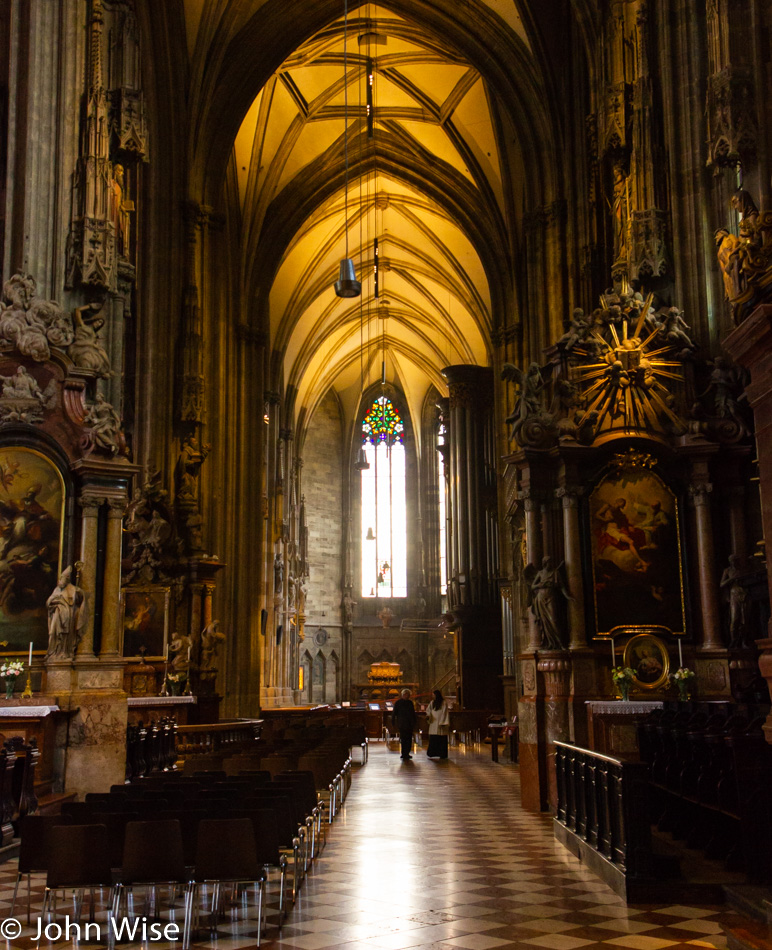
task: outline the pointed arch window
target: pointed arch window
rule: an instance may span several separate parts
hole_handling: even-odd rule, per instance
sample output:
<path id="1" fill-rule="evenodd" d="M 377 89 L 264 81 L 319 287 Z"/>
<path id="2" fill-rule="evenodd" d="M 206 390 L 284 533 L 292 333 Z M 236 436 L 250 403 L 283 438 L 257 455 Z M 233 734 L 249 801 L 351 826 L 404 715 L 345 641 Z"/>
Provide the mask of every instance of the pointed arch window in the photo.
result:
<path id="1" fill-rule="evenodd" d="M 407 573 L 406 458 L 404 442 L 404 423 L 390 399 L 384 395 L 376 398 L 361 424 L 361 436 L 369 467 L 361 472 L 361 569 L 363 597 L 395 598 L 407 596 Z"/>

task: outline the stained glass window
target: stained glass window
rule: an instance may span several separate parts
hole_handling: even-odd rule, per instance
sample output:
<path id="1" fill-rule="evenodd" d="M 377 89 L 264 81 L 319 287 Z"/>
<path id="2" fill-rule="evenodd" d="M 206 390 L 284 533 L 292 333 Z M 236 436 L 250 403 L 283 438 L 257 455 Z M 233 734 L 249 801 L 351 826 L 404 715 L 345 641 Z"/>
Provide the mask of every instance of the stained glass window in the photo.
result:
<path id="1" fill-rule="evenodd" d="M 404 426 L 400 417 L 390 400 L 384 395 L 375 400 L 369 412 L 362 423 L 363 443 L 376 444 L 380 442 L 390 445 L 403 442 Z"/>
<path id="2" fill-rule="evenodd" d="M 404 442 L 404 425 L 392 402 L 384 395 L 375 400 L 361 424 L 362 440 L 369 467 L 361 472 L 361 542 L 362 596 L 368 598 L 407 597 L 406 567 L 407 556 L 406 477 L 406 458 Z"/>

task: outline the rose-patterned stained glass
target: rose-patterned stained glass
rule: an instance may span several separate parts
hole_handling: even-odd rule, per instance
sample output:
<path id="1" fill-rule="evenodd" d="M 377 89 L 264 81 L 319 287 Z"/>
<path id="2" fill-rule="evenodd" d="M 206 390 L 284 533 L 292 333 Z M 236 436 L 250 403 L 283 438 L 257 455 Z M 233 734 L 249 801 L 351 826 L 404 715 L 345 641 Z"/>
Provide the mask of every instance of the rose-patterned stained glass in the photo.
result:
<path id="1" fill-rule="evenodd" d="M 362 423 L 362 435 L 364 444 L 373 444 L 384 443 L 390 446 L 399 443 L 403 443 L 404 425 L 398 413 L 387 396 L 380 396 L 374 402 L 370 410 Z"/>

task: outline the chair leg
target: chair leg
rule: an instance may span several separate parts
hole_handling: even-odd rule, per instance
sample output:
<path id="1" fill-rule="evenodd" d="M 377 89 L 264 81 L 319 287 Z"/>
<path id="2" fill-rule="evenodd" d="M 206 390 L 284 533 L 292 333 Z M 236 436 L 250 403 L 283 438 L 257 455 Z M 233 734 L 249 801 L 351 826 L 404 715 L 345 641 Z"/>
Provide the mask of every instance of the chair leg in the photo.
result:
<path id="1" fill-rule="evenodd" d="M 15 907 L 19 885 L 23 876 L 23 872 L 18 872 L 11 906 L 10 915 L 12 918 L 14 915 Z M 27 921 L 28 925 L 30 925 L 30 907 L 28 902 Z"/>
<path id="2" fill-rule="evenodd" d="M 257 945 L 259 948 L 261 938 L 264 898 L 263 894 L 264 890 L 264 881 L 258 881 L 258 922 Z"/>

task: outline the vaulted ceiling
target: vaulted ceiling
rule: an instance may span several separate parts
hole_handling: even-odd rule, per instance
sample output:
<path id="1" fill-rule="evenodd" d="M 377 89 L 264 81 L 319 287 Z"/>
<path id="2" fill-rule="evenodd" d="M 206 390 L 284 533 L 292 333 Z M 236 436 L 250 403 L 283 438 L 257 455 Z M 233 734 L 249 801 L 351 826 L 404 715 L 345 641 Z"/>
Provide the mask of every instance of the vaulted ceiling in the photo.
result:
<path id="1" fill-rule="evenodd" d="M 430 386 L 445 390 L 440 370 L 451 363 L 491 364 L 491 329 L 502 321 L 502 311 L 514 306 L 512 255 L 516 221 L 523 206 L 523 161 L 514 119 L 480 63 L 471 62 L 438 30 L 405 15 L 405 3 L 350 3 L 346 17 L 341 0 L 335 18 L 295 48 L 252 99 L 233 142 L 230 173 L 238 195 L 243 270 L 265 320 L 283 384 L 296 388 L 295 410 L 308 418 L 328 390 L 334 390 L 352 422 L 362 389 L 380 377 L 383 359 L 388 381 L 403 390 L 415 424 Z M 213 23 L 250 6 L 233 0 L 185 0 L 190 56 L 200 58 Z M 526 60 L 530 46 L 514 0 L 478 0 L 489 20 Z M 341 258 L 352 257 L 362 284 L 362 298 L 340 299 L 332 291 Z M 376 300 L 376 239 L 379 293 Z"/>

